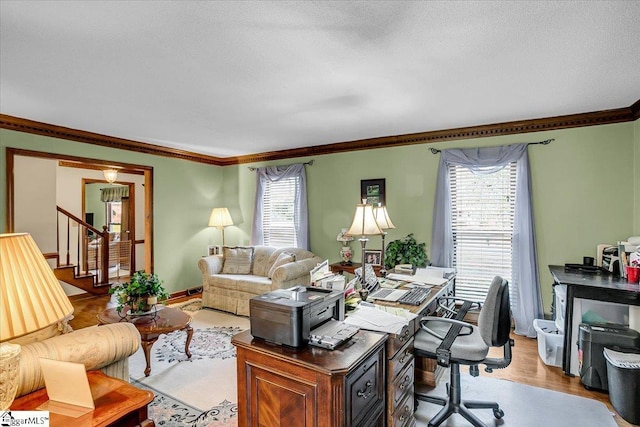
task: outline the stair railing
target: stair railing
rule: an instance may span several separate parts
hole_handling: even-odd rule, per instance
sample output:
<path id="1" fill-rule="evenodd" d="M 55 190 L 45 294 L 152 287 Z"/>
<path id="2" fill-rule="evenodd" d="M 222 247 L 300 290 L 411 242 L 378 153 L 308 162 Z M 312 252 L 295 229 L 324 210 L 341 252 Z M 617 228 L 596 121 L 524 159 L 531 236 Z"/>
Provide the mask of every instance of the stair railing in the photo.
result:
<path id="1" fill-rule="evenodd" d="M 94 284 L 101 285 L 109 283 L 108 267 L 109 263 L 109 232 L 105 229 L 101 231 L 57 205 L 58 218 L 57 222 L 57 242 L 58 256 L 57 267 L 61 267 L 60 262 L 62 253 L 67 266 L 72 265 L 72 257 L 75 262 L 75 275 L 94 275 Z M 61 222 L 66 229 L 61 233 Z"/>

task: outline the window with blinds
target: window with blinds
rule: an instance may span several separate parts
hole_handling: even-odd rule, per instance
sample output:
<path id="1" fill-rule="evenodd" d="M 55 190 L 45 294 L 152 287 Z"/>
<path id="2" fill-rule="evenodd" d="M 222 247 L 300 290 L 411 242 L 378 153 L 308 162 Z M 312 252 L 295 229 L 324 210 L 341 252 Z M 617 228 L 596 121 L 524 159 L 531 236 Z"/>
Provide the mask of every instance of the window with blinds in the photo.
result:
<path id="1" fill-rule="evenodd" d="M 297 177 L 292 177 L 273 182 L 271 181 L 266 183 L 263 202 L 263 216 L 262 221 L 265 245 L 279 247 L 297 247 L 297 235 L 295 225 L 295 219 L 294 202 L 297 190 L 300 184 L 300 179 Z"/>
<path id="2" fill-rule="evenodd" d="M 451 200 L 452 206 L 452 227 L 454 247 L 454 265 L 457 269 L 455 290 L 458 297 L 480 301 L 484 301 L 489 286 L 494 277 L 498 275 L 511 282 L 512 274 L 512 243 L 515 207 L 516 171 L 516 163 L 514 161 L 498 172 L 485 175 L 476 175 L 466 168 L 457 166 L 450 169 Z"/>

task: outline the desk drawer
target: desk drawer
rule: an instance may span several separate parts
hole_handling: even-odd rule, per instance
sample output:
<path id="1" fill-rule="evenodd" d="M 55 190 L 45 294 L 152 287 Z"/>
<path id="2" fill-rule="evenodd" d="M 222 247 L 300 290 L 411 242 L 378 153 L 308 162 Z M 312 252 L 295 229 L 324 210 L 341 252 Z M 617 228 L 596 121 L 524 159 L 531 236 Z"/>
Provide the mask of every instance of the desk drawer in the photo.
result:
<path id="1" fill-rule="evenodd" d="M 397 376 L 404 368 L 414 357 L 414 338 L 412 337 L 409 342 L 390 359 L 388 363 L 388 369 L 387 376 L 392 382 Z"/>
<path id="2" fill-rule="evenodd" d="M 416 424 L 414 413 L 414 402 L 415 404 L 413 393 L 408 394 L 396 408 L 391 418 L 387 427 L 406 427 L 415 426 Z"/>
<path id="3" fill-rule="evenodd" d="M 386 344 L 387 346 L 387 353 L 389 358 L 395 357 L 396 353 L 406 345 L 412 339 L 415 332 L 414 328 L 415 322 L 410 322 L 409 324 L 404 326 L 402 330 L 399 334 L 390 334 Z"/>
<path id="4" fill-rule="evenodd" d="M 346 425 L 351 426 L 358 425 L 363 419 L 367 417 L 374 408 L 382 406 L 384 395 L 384 351 L 382 347 L 378 352 L 373 354 L 350 373 L 346 379 L 345 389 L 346 403 L 345 407 L 346 411 Z"/>
<path id="5" fill-rule="evenodd" d="M 393 403 L 393 407 L 397 410 L 398 406 L 405 396 L 408 393 L 413 396 L 414 386 L 414 375 L 415 365 L 413 357 L 406 367 L 394 380 L 391 387 L 387 388 Z"/>

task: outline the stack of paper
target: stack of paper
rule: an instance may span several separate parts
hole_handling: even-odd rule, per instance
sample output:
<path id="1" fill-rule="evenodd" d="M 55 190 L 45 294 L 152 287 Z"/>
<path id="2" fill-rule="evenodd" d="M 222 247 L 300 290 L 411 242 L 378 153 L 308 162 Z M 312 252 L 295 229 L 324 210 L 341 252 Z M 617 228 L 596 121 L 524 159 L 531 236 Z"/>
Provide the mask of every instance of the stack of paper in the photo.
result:
<path id="1" fill-rule="evenodd" d="M 400 334 L 404 326 L 408 325 L 409 321 L 417 316 L 412 314 L 406 317 L 397 315 L 380 310 L 369 304 L 360 304 L 357 310 L 346 317 L 344 322 L 351 325 L 357 326 L 363 329 L 391 333 Z"/>

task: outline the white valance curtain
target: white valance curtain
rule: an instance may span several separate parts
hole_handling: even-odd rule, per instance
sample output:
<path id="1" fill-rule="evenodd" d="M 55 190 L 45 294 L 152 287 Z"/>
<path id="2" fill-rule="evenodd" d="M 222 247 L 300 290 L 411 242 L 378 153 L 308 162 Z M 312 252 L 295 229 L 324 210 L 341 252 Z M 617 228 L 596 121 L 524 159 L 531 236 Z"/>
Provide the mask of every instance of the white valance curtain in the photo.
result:
<path id="1" fill-rule="evenodd" d="M 300 163 L 283 166 L 273 166 L 256 168 L 256 190 L 254 216 L 251 238 L 251 245 L 264 245 L 264 236 L 262 223 L 263 213 L 263 205 L 265 186 L 268 181 L 276 182 L 282 179 L 297 177 L 297 188 L 295 189 L 294 210 L 294 225 L 297 235 L 297 247 L 310 250 L 309 235 L 308 208 L 307 203 L 306 176 L 304 164 Z"/>
<path id="2" fill-rule="evenodd" d="M 514 225 L 512 245 L 512 281 L 510 285 L 514 290 L 511 304 L 515 325 L 515 333 L 531 337 L 537 336 L 532 324 L 534 319 L 543 317 L 543 311 L 537 266 L 537 258 L 531 197 L 531 188 L 527 144 L 516 144 L 506 146 L 442 150 L 439 165 L 433 215 L 433 224 L 431 250 L 431 259 L 434 265 L 452 268 L 454 251 L 452 228 L 449 168 L 453 166 L 459 166 L 467 168 L 475 174 L 489 174 L 499 171 L 511 162 L 516 162 L 516 192 Z"/>
<path id="3" fill-rule="evenodd" d="M 101 189 L 101 202 L 120 202 L 124 198 L 129 197 L 129 186 L 112 186 L 114 187 L 109 187 Z"/>

